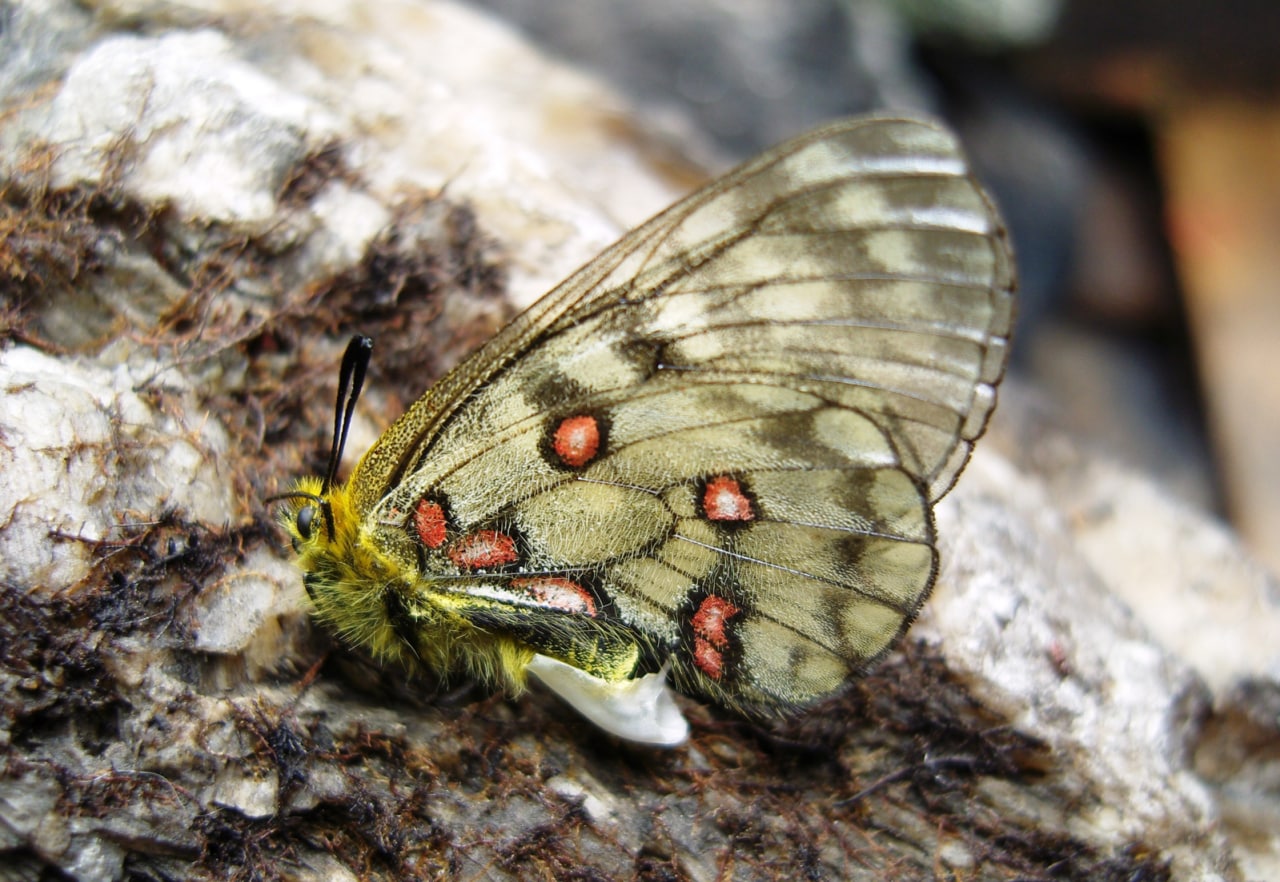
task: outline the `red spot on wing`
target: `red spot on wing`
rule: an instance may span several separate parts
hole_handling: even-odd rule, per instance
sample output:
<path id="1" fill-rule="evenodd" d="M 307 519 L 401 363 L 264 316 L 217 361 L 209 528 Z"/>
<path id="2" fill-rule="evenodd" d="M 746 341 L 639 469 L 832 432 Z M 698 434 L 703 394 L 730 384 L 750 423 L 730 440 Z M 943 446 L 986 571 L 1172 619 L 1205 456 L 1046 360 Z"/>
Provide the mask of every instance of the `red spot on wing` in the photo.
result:
<path id="1" fill-rule="evenodd" d="M 442 506 L 435 502 L 423 499 L 417 503 L 413 520 L 415 529 L 419 538 L 428 548 L 435 549 L 443 545 L 446 539 L 447 527 L 446 519 Z"/>
<path id="2" fill-rule="evenodd" d="M 707 675 L 713 679 L 720 679 L 723 673 L 724 661 L 722 653 L 701 637 L 695 639 L 693 657 L 695 665 Z"/>
<path id="3" fill-rule="evenodd" d="M 511 584 L 514 588 L 524 591 L 541 604 L 554 609 L 595 617 L 597 612 L 595 601 L 592 595 L 580 585 L 567 578 L 550 576 L 513 579 Z"/>
<path id="4" fill-rule="evenodd" d="M 462 537 L 449 548 L 447 553 L 451 561 L 461 569 L 468 570 L 487 568 L 505 565 L 516 561 L 518 557 L 514 539 L 509 535 L 493 530 L 482 530 Z"/>
<path id="5" fill-rule="evenodd" d="M 718 679 L 723 675 L 724 664 L 723 651 L 729 647 L 730 620 L 741 611 L 739 607 L 721 597 L 710 595 L 703 600 L 694 615 L 691 622 L 694 635 L 693 659 L 696 666 L 713 679 Z"/>
<path id="6" fill-rule="evenodd" d="M 579 415 L 562 420 L 553 434 L 552 443 L 553 450 L 563 463 L 571 467 L 580 467 L 591 461 L 599 451 L 601 437 L 599 424 L 595 418 L 589 415 Z"/>
<path id="7" fill-rule="evenodd" d="M 695 635 L 706 640 L 719 649 L 727 648 L 729 642 L 728 633 L 728 620 L 739 613 L 740 609 L 730 601 L 715 595 L 710 595 L 703 600 L 692 619 L 692 625 Z"/>
<path id="8" fill-rule="evenodd" d="M 733 521 L 742 522 L 754 520 L 755 516 L 751 499 L 745 493 L 737 479 L 726 476 L 719 476 L 708 480 L 703 495 L 702 502 L 703 510 L 711 521 Z"/>

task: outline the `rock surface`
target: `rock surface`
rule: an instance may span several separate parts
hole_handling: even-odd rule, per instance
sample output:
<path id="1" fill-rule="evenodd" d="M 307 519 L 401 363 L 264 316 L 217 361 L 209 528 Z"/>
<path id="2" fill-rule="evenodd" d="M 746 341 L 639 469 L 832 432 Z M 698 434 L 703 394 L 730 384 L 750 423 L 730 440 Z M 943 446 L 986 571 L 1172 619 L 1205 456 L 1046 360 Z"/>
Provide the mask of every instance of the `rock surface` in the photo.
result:
<path id="1" fill-rule="evenodd" d="M 491 331 L 512 302 L 525 303 L 689 182 L 605 89 L 541 56 L 493 21 L 450 3 L 312 4 L 266 12 L 220 4 L 49 3 L 14 6 L 0 38 L 0 272 L 5 272 L 0 360 L 0 709 L 0 850 L 15 879 L 55 867 L 74 878 L 645 878 L 1267 879 L 1280 877 L 1280 659 L 1280 592 L 1219 527 L 1059 436 L 1015 386 L 959 488 L 938 509 L 946 564 L 934 597 L 902 649 L 837 703 L 771 732 L 686 701 L 695 732 L 689 747 L 665 753 L 622 745 L 590 729 L 545 693 L 510 699 L 434 691 L 334 646 L 308 622 L 301 584 L 261 500 L 323 463 L 336 352 L 351 329 L 379 339 L 377 365 L 350 450 L 357 452 L 446 366 Z"/>

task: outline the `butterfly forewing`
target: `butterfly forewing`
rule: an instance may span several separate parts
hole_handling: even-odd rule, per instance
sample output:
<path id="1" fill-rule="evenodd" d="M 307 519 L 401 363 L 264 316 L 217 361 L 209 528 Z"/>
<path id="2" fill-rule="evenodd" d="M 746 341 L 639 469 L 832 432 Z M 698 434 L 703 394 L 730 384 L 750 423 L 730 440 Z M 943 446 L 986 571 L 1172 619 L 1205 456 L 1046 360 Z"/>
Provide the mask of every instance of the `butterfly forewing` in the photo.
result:
<path id="1" fill-rule="evenodd" d="M 998 219 L 946 130 L 915 120 L 870 119 L 831 126 L 784 144 L 702 189 L 631 233 L 556 289 L 433 389 L 367 455 L 355 477 L 382 541 L 411 547 L 424 578 L 478 596 L 529 595 L 536 606 L 617 621 L 641 636 L 652 665 L 670 658 L 680 685 L 749 712 L 769 715 L 828 696 L 886 650 L 918 610 L 937 571 L 931 505 L 950 488 L 987 420 L 1004 367 L 1013 308 L 1012 260 Z M 540 652 L 557 653 L 535 634 L 521 636 Z"/>

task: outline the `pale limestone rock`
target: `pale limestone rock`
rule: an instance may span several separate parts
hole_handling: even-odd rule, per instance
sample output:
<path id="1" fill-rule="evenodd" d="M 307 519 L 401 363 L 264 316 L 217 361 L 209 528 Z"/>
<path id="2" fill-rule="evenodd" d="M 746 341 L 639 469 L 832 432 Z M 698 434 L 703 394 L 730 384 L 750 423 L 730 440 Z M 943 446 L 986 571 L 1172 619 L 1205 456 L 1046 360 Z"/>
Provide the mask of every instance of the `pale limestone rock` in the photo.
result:
<path id="1" fill-rule="evenodd" d="M 623 231 L 671 202 L 681 189 L 661 176 L 662 166 L 627 117 L 625 104 L 595 81 L 532 50 L 514 31 L 463 5 L 449 2 L 356 4 L 337 2 L 285 4 L 243 20 L 239 8 L 208 4 L 107 2 L 96 5 L 101 16 L 126 20 L 140 14 L 200 21 L 202 14 L 230 17 L 246 48 L 269 50 L 252 71 L 235 62 L 231 78 L 254 96 L 284 94 L 288 100 L 265 102 L 279 125 L 264 128 L 272 139 L 294 138 L 293 149 L 337 137 L 353 153 L 372 193 L 388 204 L 408 187 L 465 195 L 485 226 L 509 247 L 514 295 L 524 304 L 532 301 Z M 137 63 L 123 58 L 117 79 L 138 80 Z M 200 36 L 212 54 L 221 54 L 223 37 Z M 256 205 L 256 199 L 243 195 L 223 198 Z M 253 179 L 270 179 L 255 168 Z"/>
<path id="2" fill-rule="evenodd" d="M 1280 582 L 1241 547 L 1239 540 L 1223 524 L 1186 505 L 1156 485 L 1104 458 L 1085 461 L 1070 481 L 1055 481 L 1053 496 L 1071 527 L 1077 546 L 1109 590 L 1130 606 L 1152 634 L 1198 672 L 1217 694 L 1229 690 L 1240 678 L 1261 676 L 1280 681 Z"/>
<path id="3" fill-rule="evenodd" d="M 1056 760 L 1071 768 L 1063 777 L 1097 802 L 1069 819 L 1072 831 L 1120 843 L 1140 837 L 1172 857 L 1185 878 L 1216 878 L 1208 870 L 1230 851 L 1225 839 L 1216 831 L 1216 809 L 1210 790 L 1189 770 L 1196 716 L 1205 712 L 1211 697 L 1192 669 L 1175 654 L 1153 642 L 1150 634 L 1091 568 L 1037 476 L 1022 473 L 980 445 L 958 487 L 937 507 L 944 562 L 939 582 L 914 632 L 937 642 L 952 668 L 967 672 L 973 690 L 989 706 L 1002 709 L 1018 729 L 1045 740 Z"/>
<path id="4" fill-rule="evenodd" d="M 191 621 L 195 648 L 205 652 L 228 655 L 242 655 L 261 668 L 270 668 L 281 650 L 281 631 L 272 618 L 286 612 L 293 616 L 302 614 L 306 602 L 295 569 L 289 561 L 283 560 L 275 549 L 258 548 L 251 552 L 241 565 L 214 584 L 206 587 L 192 602 Z"/>
<path id="5" fill-rule="evenodd" d="M 122 189 L 145 204 L 172 203 L 185 218 L 259 225 L 276 220 L 278 190 L 285 173 L 307 153 L 337 135 L 333 119 L 321 107 L 238 57 L 227 37 L 209 29 L 148 37 L 122 34 L 104 38 L 86 52 L 69 70 L 54 99 L 29 121 L 56 150 L 52 169 L 56 184 L 103 184 L 107 176 L 119 170 Z"/>
<path id="6" fill-rule="evenodd" d="M 1041 400 L 1016 383 L 1005 389 L 1005 409 L 983 451 L 1003 453 L 1036 479 L 1028 493 L 1036 497 L 1080 567 L 1108 605 L 1121 607 L 1133 635 L 1070 634 L 1060 627 L 1063 611 L 1071 614 L 1070 624 L 1083 620 L 1099 600 L 1056 601 L 1052 651 L 1069 679 L 1081 653 L 1105 660 L 1112 673 L 1093 686 L 1094 697 L 1101 699 L 1099 722 L 1116 730 L 1110 739 L 1093 744 L 1085 767 L 1104 771 L 1118 784 L 1144 768 L 1168 776 L 1169 788 L 1151 797 L 1144 811 L 1190 798 L 1184 821 L 1199 816 L 1226 837 L 1243 879 L 1256 880 L 1280 877 L 1280 773 L 1266 746 L 1280 737 L 1280 584 L 1220 521 L 1183 503 L 1174 493 L 1059 432 Z M 1090 728 L 1073 717 L 1065 733 L 1086 735 Z M 1128 793 L 1142 796 L 1136 781 L 1129 782 Z M 1193 837 L 1182 848 L 1196 848 Z"/>
<path id="7" fill-rule="evenodd" d="M 228 764 L 216 776 L 208 796 L 210 802 L 221 807 L 231 809 L 250 819 L 270 818 L 278 812 L 277 795 L 280 783 L 274 771 L 259 775 L 247 772 L 235 764 Z"/>
<path id="8" fill-rule="evenodd" d="M 132 517 L 148 518 L 167 507 L 179 507 L 191 518 L 220 524 L 232 514 L 230 474 L 219 466 L 219 458 L 226 456 L 228 439 L 221 425 L 199 410 L 193 389 L 181 387 L 182 377 L 171 370 L 162 376 L 166 392 L 183 402 L 177 416 L 156 409 L 135 391 L 156 367 L 133 370 L 124 365 L 110 369 L 83 361 L 53 358 L 28 347 L 16 346 L 0 353 L 0 438 L 0 466 L 6 478 L 0 484 L 0 579 L 30 590 L 55 592 L 76 584 L 87 575 L 95 544 L 127 540 Z"/>

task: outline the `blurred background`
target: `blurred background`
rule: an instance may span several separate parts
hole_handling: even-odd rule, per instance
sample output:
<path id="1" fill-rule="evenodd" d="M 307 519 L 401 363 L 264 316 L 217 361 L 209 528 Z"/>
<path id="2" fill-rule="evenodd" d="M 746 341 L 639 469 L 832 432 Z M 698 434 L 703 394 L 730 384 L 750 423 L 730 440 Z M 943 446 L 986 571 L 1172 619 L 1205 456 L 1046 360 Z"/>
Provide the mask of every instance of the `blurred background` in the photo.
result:
<path id="1" fill-rule="evenodd" d="M 644 0 L 471 0 L 512 23 L 550 51 L 598 73 L 639 108 L 647 125 L 687 144 L 692 134 L 708 164 L 729 163 L 832 118 L 884 108 L 924 109 L 957 127 L 975 166 L 1002 206 L 1018 253 L 1022 302 L 1014 369 L 1058 425 L 1157 479 L 1172 495 L 1227 519 L 1274 573 L 1280 567 L 1280 206 L 1280 2 L 1265 0 Z"/>

